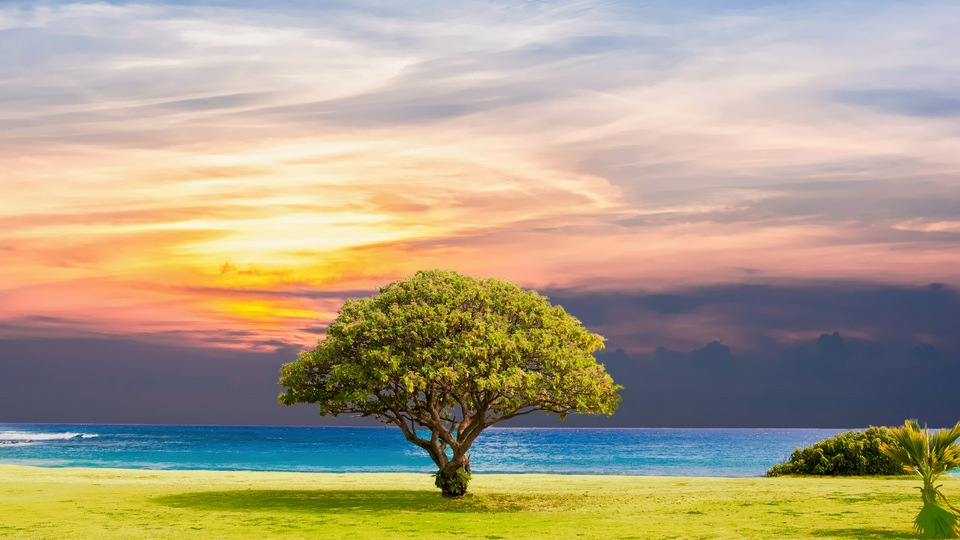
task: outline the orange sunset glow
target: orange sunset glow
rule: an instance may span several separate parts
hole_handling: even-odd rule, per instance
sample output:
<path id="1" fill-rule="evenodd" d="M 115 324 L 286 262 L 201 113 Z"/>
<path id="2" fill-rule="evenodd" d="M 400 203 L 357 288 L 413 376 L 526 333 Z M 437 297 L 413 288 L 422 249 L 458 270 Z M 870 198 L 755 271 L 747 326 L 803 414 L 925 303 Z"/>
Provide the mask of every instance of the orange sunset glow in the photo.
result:
<path id="1" fill-rule="evenodd" d="M 960 286 L 960 140 L 957 129 L 957 38 L 950 22 L 960 17 L 952 2 L 910 13 L 924 35 L 898 23 L 906 7 L 892 3 L 856 13 L 825 4 L 808 10 L 785 3 L 764 9 L 702 10 L 677 18 L 671 9 L 612 5 L 471 3 L 423 11 L 415 7 L 265 10 L 242 5 L 54 3 L 0 6 L 0 27 L 8 33 L 0 66 L 0 255 L 0 332 L 9 337 L 124 335 L 246 349 L 313 344 L 346 298 L 372 294 L 377 287 L 421 269 L 438 268 L 511 279 L 527 287 L 585 291 L 665 291 L 686 287 L 813 280 Z"/>

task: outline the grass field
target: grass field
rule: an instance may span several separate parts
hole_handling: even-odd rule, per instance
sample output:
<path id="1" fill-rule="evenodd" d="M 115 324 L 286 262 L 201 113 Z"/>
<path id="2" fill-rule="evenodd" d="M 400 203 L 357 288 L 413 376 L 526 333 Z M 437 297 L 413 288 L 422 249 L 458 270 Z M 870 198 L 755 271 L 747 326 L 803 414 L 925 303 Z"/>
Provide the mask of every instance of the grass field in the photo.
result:
<path id="1" fill-rule="evenodd" d="M 839 538 L 852 539 L 911 538 L 912 520 L 921 504 L 913 479 L 755 478 L 750 479 L 547 475 L 475 475 L 470 494 L 460 500 L 444 500 L 434 488 L 429 474 L 338 474 L 87 469 L 55 469 L 0 465 L 0 538 L 324 538 L 602 538 Z M 960 482 L 946 478 L 944 492 L 954 500 L 960 500 Z"/>

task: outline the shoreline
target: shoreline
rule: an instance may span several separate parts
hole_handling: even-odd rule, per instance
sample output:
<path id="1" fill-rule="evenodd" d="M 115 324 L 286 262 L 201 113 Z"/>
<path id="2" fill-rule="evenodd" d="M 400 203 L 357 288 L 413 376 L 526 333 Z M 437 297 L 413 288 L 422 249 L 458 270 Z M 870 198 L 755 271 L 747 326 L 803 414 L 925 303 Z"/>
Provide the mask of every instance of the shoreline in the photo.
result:
<path id="1" fill-rule="evenodd" d="M 69 426 L 80 427 L 103 426 L 132 427 L 177 427 L 200 428 L 275 429 L 301 428 L 308 429 L 378 429 L 395 430 L 395 426 L 379 424 L 344 425 L 325 425 L 303 424 L 278 425 L 238 424 L 153 423 L 121 423 L 85 422 L 81 423 L 69 422 L 62 423 L 54 422 L 0 422 L 0 427 L 7 426 Z M 601 431 L 618 430 L 629 431 L 633 430 L 664 431 L 772 431 L 795 430 L 833 430 L 844 431 L 865 429 L 870 426 L 851 427 L 819 426 L 736 426 L 720 427 L 622 426 L 548 426 L 496 425 L 485 429 L 494 431 L 505 430 L 590 430 Z"/>
<path id="2" fill-rule="evenodd" d="M 91 474 L 96 473 L 141 476 L 153 476 L 160 474 L 235 475 L 241 474 L 258 475 L 307 475 L 337 477 L 338 478 L 354 476 L 403 476 L 433 478 L 433 472 L 390 471 L 346 471 L 342 472 L 330 471 L 297 471 L 230 469 L 162 469 L 102 467 L 51 466 L 15 464 L 0 462 L 0 475 L 7 469 L 14 470 L 18 469 L 42 471 Z M 481 470 L 472 472 L 474 479 L 502 477 L 508 478 L 525 477 L 612 479 L 610 478 L 639 479 L 700 480 L 700 479 L 737 480 L 764 479 L 764 476 L 735 477 L 731 476 L 686 476 L 584 473 L 505 472 L 485 472 Z"/>
<path id="3" fill-rule="evenodd" d="M 95 467 L 61 466 L 6 463 L 0 461 L 0 473 L 6 468 L 38 469 L 52 471 L 91 471 L 149 473 L 231 473 L 313 475 L 328 475 L 341 477 L 347 475 L 406 475 L 432 477 L 433 471 L 294 471 L 272 470 L 230 469 L 199 469 L 151 468 Z M 727 479 L 734 480 L 767 479 L 765 474 L 750 476 L 724 476 L 716 475 L 710 476 L 688 475 L 650 475 L 611 473 L 521 472 L 486 472 L 482 470 L 476 470 L 472 473 L 474 477 L 530 477 L 537 476 L 563 478 L 579 477 L 594 478 L 629 478 L 642 479 L 649 478 L 698 480 L 703 479 Z M 860 476 L 819 476 L 785 475 L 784 478 L 809 479 L 898 479 L 914 478 L 911 476 Z M 960 469 L 944 473 L 940 478 L 949 481 L 960 481 Z"/>

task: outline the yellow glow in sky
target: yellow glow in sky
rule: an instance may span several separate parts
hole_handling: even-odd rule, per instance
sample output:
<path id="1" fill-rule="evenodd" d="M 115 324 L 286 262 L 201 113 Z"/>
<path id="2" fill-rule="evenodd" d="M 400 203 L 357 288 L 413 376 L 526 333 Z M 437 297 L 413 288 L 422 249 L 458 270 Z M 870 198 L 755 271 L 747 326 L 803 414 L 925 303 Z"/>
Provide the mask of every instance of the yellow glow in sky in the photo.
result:
<path id="1" fill-rule="evenodd" d="M 272 13 L 242 6 L 61 4 L 0 7 L 0 38 L 0 320 L 7 335 L 62 333 L 206 336 L 236 330 L 235 347 L 272 342 L 310 344 L 346 297 L 374 293 L 377 286 L 428 267 L 508 278 L 536 288 L 660 290 L 703 284 L 807 279 L 960 284 L 960 249 L 956 235 L 960 141 L 956 134 L 955 77 L 960 51 L 948 13 L 960 16 L 954 3 L 912 8 L 910 20 L 926 25 L 922 40 L 899 23 L 907 7 L 885 4 L 866 14 L 825 6 L 799 13 L 786 4 L 741 16 L 706 8 L 679 16 L 666 7 L 592 3 L 499 6 L 482 2 L 426 13 L 415 7 L 332 11 L 316 6 Z M 874 54 L 881 34 L 887 53 Z"/>

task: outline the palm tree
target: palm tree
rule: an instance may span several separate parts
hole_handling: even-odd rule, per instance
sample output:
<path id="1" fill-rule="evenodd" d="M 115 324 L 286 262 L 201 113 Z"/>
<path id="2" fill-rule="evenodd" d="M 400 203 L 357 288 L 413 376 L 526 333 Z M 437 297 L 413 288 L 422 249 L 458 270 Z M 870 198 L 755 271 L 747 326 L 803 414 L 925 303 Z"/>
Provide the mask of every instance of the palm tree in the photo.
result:
<path id="1" fill-rule="evenodd" d="M 907 420 L 902 427 L 890 428 L 894 443 L 881 445 L 881 450 L 884 454 L 901 463 L 906 471 L 916 473 L 923 480 L 923 486 L 920 490 L 923 503 L 923 507 L 915 520 L 915 530 L 924 537 L 937 538 L 960 537 L 960 511 L 951 505 L 935 483 L 943 473 L 960 466 L 960 445 L 955 443 L 960 436 L 960 421 L 951 429 L 935 431 L 920 427 L 916 420 Z"/>

